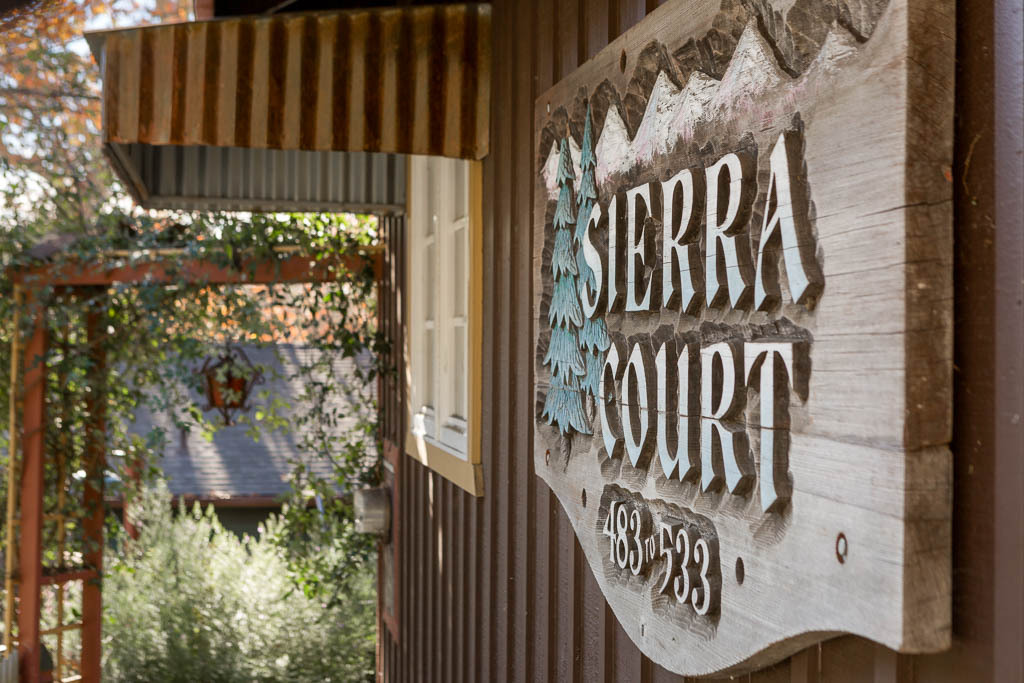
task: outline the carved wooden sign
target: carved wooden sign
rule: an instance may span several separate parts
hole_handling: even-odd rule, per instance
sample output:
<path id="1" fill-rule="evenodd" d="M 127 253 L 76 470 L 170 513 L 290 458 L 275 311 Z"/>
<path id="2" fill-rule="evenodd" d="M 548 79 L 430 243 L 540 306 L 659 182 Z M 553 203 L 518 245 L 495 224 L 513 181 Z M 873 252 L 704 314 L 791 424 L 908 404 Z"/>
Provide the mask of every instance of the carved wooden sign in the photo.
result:
<path id="1" fill-rule="evenodd" d="M 734 673 L 765 665 L 831 635 L 853 632 L 903 652 L 937 651 L 950 645 L 951 455 L 951 183 L 953 13 L 952 0 L 671 0 L 535 102 L 535 468 L 558 496 L 614 614 L 644 653 L 666 668 L 687 675 Z"/>

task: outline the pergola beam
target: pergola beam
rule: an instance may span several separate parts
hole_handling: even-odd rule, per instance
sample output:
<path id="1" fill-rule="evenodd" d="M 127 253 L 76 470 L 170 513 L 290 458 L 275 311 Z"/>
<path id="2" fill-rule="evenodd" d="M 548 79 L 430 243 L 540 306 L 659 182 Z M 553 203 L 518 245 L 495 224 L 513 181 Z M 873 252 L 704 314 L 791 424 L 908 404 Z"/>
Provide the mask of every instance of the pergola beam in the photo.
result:
<path id="1" fill-rule="evenodd" d="M 373 268 L 375 276 L 379 276 L 382 264 L 380 248 L 367 248 L 359 252 L 318 260 L 306 255 L 294 254 L 278 259 L 243 257 L 237 265 L 225 266 L 210 259 L 186 258 L 171 262 L 163 258 L 125 265 L 115 265 L 100 263 L 72 263 L 49 264 L 19 269 L 12 272 L 13 282 L 29 287 L 67 287 L 108 286 L 114 284 L 166 284 L 186 283 L 197 285 L 249 285 L 317 283 L 333 280 L 332 273 L 339 267 L 349 270 L 359 270 L 368 266 Z"/>

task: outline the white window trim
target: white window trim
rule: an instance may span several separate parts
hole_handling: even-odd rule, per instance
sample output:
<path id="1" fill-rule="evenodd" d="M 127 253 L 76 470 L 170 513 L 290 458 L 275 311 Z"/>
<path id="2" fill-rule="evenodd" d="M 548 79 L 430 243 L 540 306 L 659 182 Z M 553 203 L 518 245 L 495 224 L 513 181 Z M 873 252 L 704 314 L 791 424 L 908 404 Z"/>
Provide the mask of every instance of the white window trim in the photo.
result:
<path id="1" fill-rule="evenodd" d="M 406 303 L 407 413 L 410 423 L 405 447 L 408 453 L 474 495 L 482 495 L 482 471 L 479 446 L 480 412 L 480 379 L 482 368 L 482 297 L 481 162 L 468 162 L 467 216 L 456 216 L 455 191 L 442 191 L 432 238 L 435 246 L 435 276 L 442 279 L 441 288 L 421 286 L 427 270 L 421 259 L 414 258 L 428 243 L 423 237 L 425 220 L 434 220 L 429 211 L 428 193 L 432 184 L 430 174 L 441 169 L 454 175 L 454 160 L 412 156 L 409 160 Z M 442 278 L 454 271 L 452 242 L 458 229 L 464 229 L 467 241 L 464 267 L 465 315 L 456 315 L 452 281 Z M 432 302 L 435 351 L 442 350 L 439 366 L 435 366 L 429 401 L 421 387 L 429 375 L 423 368 L 426 361 L 423 340 L 428 324 L 420 313 Z M 455 412 L 456 388 L 450 371 L 454 361 L 455 328 L 465 327 L 463 354 L 467 368 L 463 376 L 463 416 Z M 455 187 L 450 183 L 442 183 L 442 189 L 450 190 Z"/>

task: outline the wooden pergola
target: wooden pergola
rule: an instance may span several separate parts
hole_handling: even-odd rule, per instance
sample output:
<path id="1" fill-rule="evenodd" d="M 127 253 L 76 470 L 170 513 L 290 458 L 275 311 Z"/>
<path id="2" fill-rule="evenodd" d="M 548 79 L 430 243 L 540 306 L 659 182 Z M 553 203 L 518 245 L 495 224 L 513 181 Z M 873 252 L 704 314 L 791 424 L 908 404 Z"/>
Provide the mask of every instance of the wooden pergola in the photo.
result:
<path id="1" fill-rule="evenodd" d="M 81 521 L 86 545 L 81 566 L 43 567 L 43 519 L 58 523 L 58 538 L 62 540 L 65 519 L 61 511 L 49 515 L 44 509 L 44 466 L 49 458 L 63 456 L 47 452 L 45 440 L 48 336 L 46 310 L 39 293 L 45 288 L 57 288 L 74 293 L 91 292 L 99 296 L 111 285 L 164 285 L 191 284 L 215 286 L 320 283 L 331 281 L 338 267 L 354 271 L 370 266 L 378 283 L 382 269 L 382 251 L 374 246 L 333 259 L 315 260 L 288 247 L 267 258 L 248 258 L 231 268 L 213 260 L 189 257 L 180 248 L 144 252 L 141 261 L 122 263 L 130 252 L 112 252 L 96 263 L 48 263 L 11 270 L 10 276 L 15 285 L 16 311 L 28 307 L 33 313 L 30 335 L 23 344 L 17 333 L 12 344 L 10 465 L 7 515 L 6 596 L 4 643 L 9 650 L 13 643 L 12 624 L 16 613 L 20 680 L 30 683 L 44 681 L 41 662 L 43 636 L 56 635 L 59 643 L 55 659 L 58 675 L 64 662 L 60 644 L 66 631 L 81 630 L 80 680 L 97 681 L 101 678 L 101 638 L 104 504 L 103 473 L 106 461 L 104 398 L 106 359 L 101 337 L 105 329 L 95 306 L 86 313 L 87 346 L 92 359 L 88 411 L 86 473 L 83 504 L 87 515 Z M 63 623 L 63 586 L 82 581 L 82 608 L 79 622 Z M 58 586 L 58 624 L 54 629 L 40 629 L 42 591 L 45 586 Z M 16 437 L 18 387 L 22 388 L 20 445 Z M 20 381 L 16 379 L 19 360 L 25 372 Z M 18 445 L 21 451 L 20 464 L 16 457 Z"/>

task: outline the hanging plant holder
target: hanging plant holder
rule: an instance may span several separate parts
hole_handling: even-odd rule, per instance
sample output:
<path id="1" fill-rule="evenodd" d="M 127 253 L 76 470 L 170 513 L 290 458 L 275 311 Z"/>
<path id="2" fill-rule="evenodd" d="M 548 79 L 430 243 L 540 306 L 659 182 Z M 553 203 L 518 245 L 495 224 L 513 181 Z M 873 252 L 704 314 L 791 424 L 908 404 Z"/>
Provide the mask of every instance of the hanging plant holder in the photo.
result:
<path id="1" fill-rule="evenodd" d="M 231 425 L 233 416 L 240 410 L 250 410 L 248 402 L 252 389 L 256 384 L 264 382 L 262 371 L 254 365 L 240 348 L 228 346 L 218 359 L 207 359 L 200 371 L 205 380 L 207 404 L 203 410 L 218 410 L 223 417 L 225 425 Z"/>

